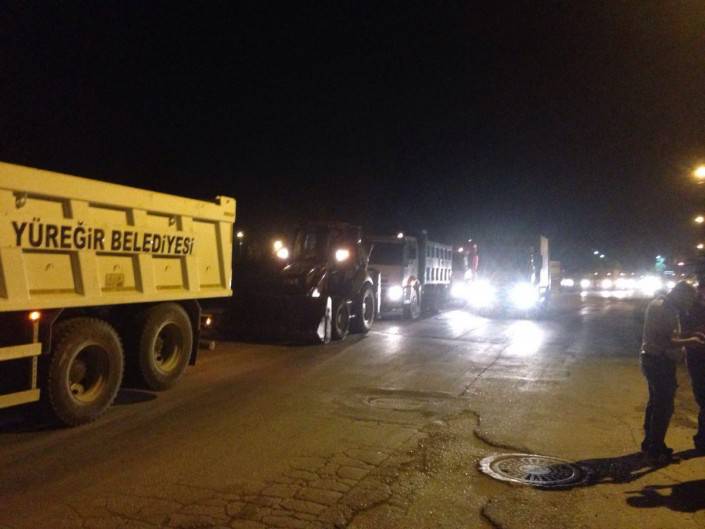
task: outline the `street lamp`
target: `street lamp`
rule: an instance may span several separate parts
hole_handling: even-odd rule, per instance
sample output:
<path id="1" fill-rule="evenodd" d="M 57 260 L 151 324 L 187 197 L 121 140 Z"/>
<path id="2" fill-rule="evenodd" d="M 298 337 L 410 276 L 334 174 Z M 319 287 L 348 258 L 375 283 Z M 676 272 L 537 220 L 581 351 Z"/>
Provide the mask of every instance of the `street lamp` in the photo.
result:
<path id="1" fill-rule="evenodd" d="M 242 231 L 237 231 L 236 235 L 237 239 L 242 240 L 244 237 L 244 232 Z"/>
<path id="2" fill-rule="evenodd" d="M 705 249 L 705 244 L 701 243 L 697 244 L 696 248 L 699 250 L 701 250 Z"/>
<path id="3" fill-rule="evenodd" d="M 705 221 L 705 217 L 702 215 L 698 215 L 693 219 L 695 223 L 699 224 L 703 224 Z"/>

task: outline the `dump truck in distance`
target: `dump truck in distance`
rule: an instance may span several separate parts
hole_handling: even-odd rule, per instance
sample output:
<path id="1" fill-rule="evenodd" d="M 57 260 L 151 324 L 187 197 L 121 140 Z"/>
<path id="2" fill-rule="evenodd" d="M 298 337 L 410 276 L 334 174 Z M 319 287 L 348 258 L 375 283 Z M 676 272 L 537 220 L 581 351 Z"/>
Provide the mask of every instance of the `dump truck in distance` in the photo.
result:
<path id="1" fill-rule="evenodd" d="M 201 314 L 198 299 L 231 296 L 232 225 L 235 219 L 235 200 L 219 196 L 212 203 L 9 164 L 0 162 L 0 408 L 42 400 L 59 421 L 70 426 L 93 421 L 112 403 L 120 386 L 126 366 L 149 389 L 157 391 L 171 387 L 196 358 Z"/>
<path id="2" fill-rule="evenodd" d="M 395 236 L 373 236 L 368 239 L 371 249 L 369 261 L 371 269 L 379 272 L 381 276 L 380 309 L 381 314 L 402 311 L 404 318 L 417 319 L 423 311 L 434 311 L 439 309 L 447 299 L 452 277 L 452 246 L 428 240 L 424 232 L 419 238 L 400 233 Z"/>

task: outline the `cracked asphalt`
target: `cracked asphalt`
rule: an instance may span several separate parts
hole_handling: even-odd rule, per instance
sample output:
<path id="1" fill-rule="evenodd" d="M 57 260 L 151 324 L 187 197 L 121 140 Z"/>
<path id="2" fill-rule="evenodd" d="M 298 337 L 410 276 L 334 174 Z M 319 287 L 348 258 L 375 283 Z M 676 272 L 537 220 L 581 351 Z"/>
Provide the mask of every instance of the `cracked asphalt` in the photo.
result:
<path id="1" fill-rule="evenodd" d="M 389 319 L 378 323 L 370 335 L 327 346 L 291 346 L 220 342 L 214 351 L 202 351 L 201 359 L 172 391 L 160 394 L 123 389 L 116 404 L 99 422 L 76 429 L 54 429 L 36 419 L 32 408 L 0 412 L 0 529 L 148 528 L 205 529 L 311 529 L 612 528 L 657 529 L 701 527 L 705 524 L 705 459 L 688 452 L 696 411 L 685 372 L 681 368 L 677 407 L 668 442 L 684 454 L 681 463 L 650 469 L 638 454 L 642 408 L 646 391 L 637 363 L 641 302 L 565 295 L 557 300 L 551 315 L 543 320 L 490 319 L 455 309 L 415 322 Z M 509 452 L 538 453 L 571 460 L 592 471 L 590 481 L 570 488 L 545 490 L 499 482 L 479 472 L 478 463 L 484 456 Z"/>

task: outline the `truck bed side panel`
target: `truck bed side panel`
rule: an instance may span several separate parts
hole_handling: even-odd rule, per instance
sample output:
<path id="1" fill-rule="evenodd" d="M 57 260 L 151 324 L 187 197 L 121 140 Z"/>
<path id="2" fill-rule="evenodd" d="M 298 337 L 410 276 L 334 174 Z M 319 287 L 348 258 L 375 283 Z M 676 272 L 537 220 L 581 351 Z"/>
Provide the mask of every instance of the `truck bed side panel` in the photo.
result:
<path id="1" fill-rule="evenodd" d="M 231 292 L 232 225 L 235 218 L 235 200 L 219 196 L 215 202 L 200 201 L 18 166 L 0 163 L 0 311 L 89 306 L 229 296 Z"/>

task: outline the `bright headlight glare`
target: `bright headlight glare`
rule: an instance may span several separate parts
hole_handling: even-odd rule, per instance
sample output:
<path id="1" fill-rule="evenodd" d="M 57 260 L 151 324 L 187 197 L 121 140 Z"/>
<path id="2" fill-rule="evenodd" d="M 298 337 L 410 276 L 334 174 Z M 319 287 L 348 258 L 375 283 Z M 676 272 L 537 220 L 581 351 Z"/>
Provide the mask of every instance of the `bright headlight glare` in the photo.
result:
<path id="1" fill-rule="evenodd" d="M 649 295 L 653 295 L 659 290 L 663 287 L 663 282 L 661 278 L 657 276 L 645 276 L 638 281 L 639 288 L 644 294 Z"/>
<path id="2" fill-rule="evenodd" d="M 475 307 L 479 308 L 490 307 L 495 301 L 496 293 L 494 288 L 489 282 L 480 280 L 470 284 L 468 288 L 468 298 L 470 303 Z"/>
<path id="3" fill-rule="evenodd" d="M 403 294 L 403 288 L 399 285 L 394 285 L 389 287 L 387 291 L 387 298 L 391 301 L 398 301 L 402 298 Z"/>
<path id="4" fill-rule="evenodd" d="M 450 293 L 452 298 L 459 299 L 467 299 L 469 295 L 469 288 L 467 284 L 463 282 L 457 282 L 452 284 Z"/>
<path id="5" fill-rule="evenodd" d="M 590 288 L 592 284 L 590 280 L 588 279 L 582 279 L 580 282 L 580 286 L 582 289 L 586 289 Z"/>
<path id="6" fill-rule="evenodd" d="M 606 278 L 601 281 L 601 288 L 605 290 L 609 290 L 609 289 L 613 288 L 614 284 L 612 280 Z"/>
<path id="7" fill-rule="evenodd" d="M 285 260 L 289 258 L 289 252 L 288 248 L 284 247 L 280 247 L 276 252 L 276 256 L 280 259 Z"/>
<path id="8" fill-rule="evenodd" d="M 565 278 L 561 280 L 560 284 L 562 287 L 566 287 L 570 288 L 574 287 L 575 283 L 575 281 L 573 279 L 569 278 Z"/>
<path id="9" fill-rule="evenodd" d="M 512 303 L 516 308 L 523 309 L 527 309 L 532 307 L 537 303 L 539 298 L 537 289 L 531 283 L 520 283 L 513 286 L 510 292 L 510 298 Z"/>
<path id="10" fill-rule="evenodd" d="M 343 248 L 335 250 L 335 258 L 337 262 L 342 262 L 347 260 L 350 256 L 350 250 Z"/>

